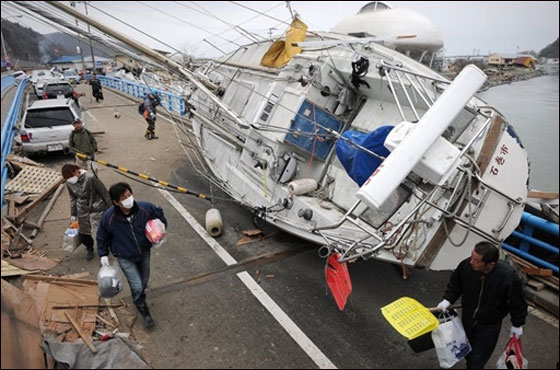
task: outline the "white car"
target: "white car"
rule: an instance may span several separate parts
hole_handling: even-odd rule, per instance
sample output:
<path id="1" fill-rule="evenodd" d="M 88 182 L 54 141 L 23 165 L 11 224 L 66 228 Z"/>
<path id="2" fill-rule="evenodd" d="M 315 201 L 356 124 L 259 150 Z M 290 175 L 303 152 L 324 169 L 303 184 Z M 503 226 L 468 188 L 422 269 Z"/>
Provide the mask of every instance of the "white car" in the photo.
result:
<path id="1" fill-rule="evenodd" d="M 20 70 L 21 71 L 16 71 L 12 73 L 13 78 L 14 76 L 15 81 L 19 81 L 24 79 L 28 76 L 25 72 Z"/>
<path id="2" fill-rule="evenodd" d="M 33 84 L 35 93 L 38 98 L 42 98 L 43 91 L 43 87 L 46 81 L 57 80 L 63 80 L 64 76 L 58 72 L 47 70 L 36 70 L 32 72 L 30 80 Z"/>
<path id="3" fill-rule="evenodd" d="M 76 104 L 72 98 L 66 99 L 54 99 L 38 100 L 32 103 L 27 109 L 23 117 L 19 133 L 23 152 L 25 154 L 44 154 L 57 151 L 67 151 L 69 146 L 69 136 L 73 128 L 73 123 L 76 118 L 81 119 L 85 127 L 82 111 Z"/>

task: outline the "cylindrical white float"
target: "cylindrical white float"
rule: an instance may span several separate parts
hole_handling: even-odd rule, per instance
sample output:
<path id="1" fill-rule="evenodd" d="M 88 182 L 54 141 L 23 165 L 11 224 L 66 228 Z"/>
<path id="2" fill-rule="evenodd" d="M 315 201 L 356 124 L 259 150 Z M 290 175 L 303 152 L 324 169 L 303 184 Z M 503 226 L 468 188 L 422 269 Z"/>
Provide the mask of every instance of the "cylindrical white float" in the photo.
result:
<path id="1" fill-rule="evenodd" d="M 302 195 L 308 193 L 312 191 L 317 190 L 317 184 L 316 180 L 309 178 L 302 179 L 298 179 L 293 181 L 288 184 L 288 191 L 294 195 Z"/>
<path id="2" fill-rule="evenodd" d="M 218 209 L 212 208 L 207 211 L 205 223 L 206 223 L 206 231 L 213 237 L 219 236 L 222 232 L 223 224 L 220 212 Z"/>
<path id="3" fill-rule="evenodd" d="M 485 81 L 487 77 L 480 69 L 473 65 L 467 65 L 419 121 L 411 134 L 406 137 L 374 172 L 356 194 L 357 198 L 372 207 L 379 208 L 417 164 L 426 152 L 447 128 Z"/>

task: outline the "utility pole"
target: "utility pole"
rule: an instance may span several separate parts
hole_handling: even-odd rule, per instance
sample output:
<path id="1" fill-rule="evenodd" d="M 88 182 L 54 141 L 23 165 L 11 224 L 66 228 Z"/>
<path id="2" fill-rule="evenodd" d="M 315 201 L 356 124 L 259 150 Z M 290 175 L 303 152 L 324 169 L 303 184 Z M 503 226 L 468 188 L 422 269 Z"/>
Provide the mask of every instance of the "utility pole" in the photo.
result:
<path id="1" fill-rule="evenodd" d="M 5 41 L 3 37 L 3 32 L 1 32 L 1 25 L 0 28 L 0 34 L 2 45 L 4 56 L 4 61 L 8 72 L 9 71 L 11 70 L 9 63 L 9 61 L 6 49 L 6 45 Z"/>
<path id="2" fill-rule="evenodd" d="M 95 73 L 96 69 L 96 65 L 94 56 L 94 52 L 91 38 L 89 38 L 89 43 L 90 47 L 91 55 L 93 70 L 92 72 Z M 87 1 L 84 1 L 85 11 L 86 15 L 88 15 Z M 88 29 L 88 33 L 91 33 L 90 29 L 90 25 L 89 24 L 87 25 Z"/>
<path id="3" fill-rule="evenodd" d="M 85 74 L 86 68 L 84 60 L 83 53 L 81 45 L 81 40 L 79 32 L 77 35 L 79 46 L 78 45 L 81 59 L 82 66 L 82 70 Z M 75 2 L 71 2 L 71 7 L 75 8 L 76 5 Z M 76 17 L 76 25 L 78 28 L 78 20 Z"/>

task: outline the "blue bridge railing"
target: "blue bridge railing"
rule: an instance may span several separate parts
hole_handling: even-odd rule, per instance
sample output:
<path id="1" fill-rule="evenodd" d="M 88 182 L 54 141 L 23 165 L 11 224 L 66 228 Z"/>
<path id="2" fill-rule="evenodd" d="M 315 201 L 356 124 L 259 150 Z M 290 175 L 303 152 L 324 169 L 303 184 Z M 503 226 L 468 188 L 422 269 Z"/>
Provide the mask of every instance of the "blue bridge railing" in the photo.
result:
<path id="1" fill-rule="evenodd" d="M 9 87 L 13 85 L 15 81 L 15 77 L 14 76 L 10 74 L 11 75 L 6 75 L 1 77 L 1 91 L 2 93 Z"/>
<path id="2" fill-rule="evenodd" d="M 559 236 L 559 225 L 541 218 L 528 212 L 524 212 L 521 221 L 523 228 L 523 232 L 514 231 L 510 237 L 520 240 L 519 248 L 502 242 L 504 249 L 536 265 L 547 269 L 551 269 L 557 276 L 559 272 L 559 267 L 534 255 L 532 247 L 538 248 L 558 256 L 559 254 L 558 240 Z M 555 246 L 534 237 L 533 234 L 535 228 L 539 229 L 550 236 L 548 239 L 555 239 Z"/>
<path id="3" fill-rule="evenodd" d="M 186 100 L 184 97 L 162 90 L 149 87 L 145 85 L 121 79 L 103 76 L 97 76 L 102 85 L 108 87 L 115 89 L 123 93 L 139 98 L 144 98 L 145 95 L 151 92 L 157 93 L 162 101 L 162 106 L 166 108 L 169 112 L 174 112 L 182 116 L 185 114 L 185 106 Z"/>
<path id="4" fill-rule="evenodd" d="M 20 82 L 5 120 L 2 124 L 1 139 L 1 191 L 2 207 L 4 204 L 4 192 L 8 173 L 8 169 L 5 164 L 6 158 L 12 151 L 13 139 L 17 131 L 16 127 L 23 100 L 25 87 L 28 81 L 26 78 Z M 2 84 L 5 82 L 2 78 Z"/>

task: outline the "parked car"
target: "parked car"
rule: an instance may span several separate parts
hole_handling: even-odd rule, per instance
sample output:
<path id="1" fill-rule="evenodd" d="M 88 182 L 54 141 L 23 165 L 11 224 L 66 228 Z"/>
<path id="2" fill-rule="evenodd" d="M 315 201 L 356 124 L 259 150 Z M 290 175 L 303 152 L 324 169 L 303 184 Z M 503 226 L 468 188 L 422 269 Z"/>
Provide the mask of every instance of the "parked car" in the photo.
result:
<path id="1" fill-rule="evenodd" d="M 70 69 L 63 71 L 64 79 L 67 81 L 73 84 L 79 82 L 80 78 L 80 77 L 76 71 L 71 69 Z"/>
<path id="2" fill-rule="evenodd" d="M 75 97 L 76 93 L 70 82 L 59 80 L 57 81 L 48 81 L 44 83 L 42 97 L 43 99 L 66 98 Z"/>
<path id="3" fill-rule="evenodd" d="M 15 81 L 19 81 L 24 79 L 28 76 L 25 72 L 20 70 L 21 71 L 16 71 L 12 73 L 13 78 L 14 76 Z"/>
<path id="4" fill-rule="evenodd" d="M 57 80 L 63 80 L 63 75 L 55 71 L 45 70 L 36 70 L 32 72 L 30 80 L 33 84 L 35 93 L 38 98 L 42 98 L 43 91 L 43 87 L 46 81 Z"/>
<path id="5" fill-rule="evenodd" d="M 82 110 L 77 105 L 71 97 L 67 99 L 56 99 L 38 100 L 32 103 L 27 109 L 23 117 L 19 133 L 21 141 L 22 149 L 24 154 L 44 154 L 49 152 L 62 151 L 67 151 L 69 146 L 69 136 L 73 128 L 72 124 L 77 117 L 85 123 Z"/>

